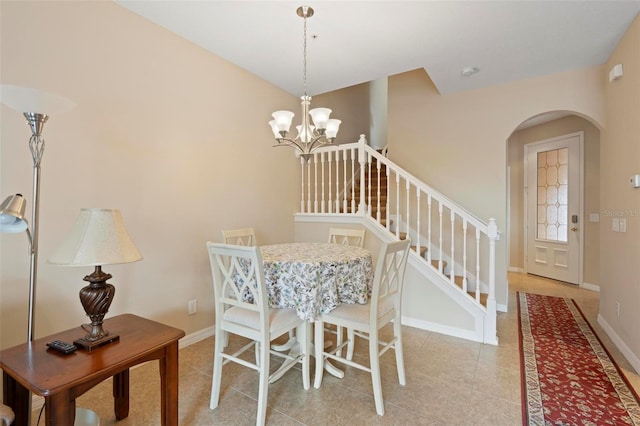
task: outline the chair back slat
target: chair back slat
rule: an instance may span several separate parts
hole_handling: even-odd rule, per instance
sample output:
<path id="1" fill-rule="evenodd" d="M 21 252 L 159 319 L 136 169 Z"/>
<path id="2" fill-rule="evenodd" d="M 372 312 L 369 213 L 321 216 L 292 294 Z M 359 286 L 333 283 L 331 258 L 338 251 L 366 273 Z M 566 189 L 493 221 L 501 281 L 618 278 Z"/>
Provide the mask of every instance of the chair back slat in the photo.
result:
<path id="1" fill-rule="evenodd" d="M 266 312 L 268 308 L 261 254 L 258 247 L 254 247 L 207 242 L 213 279 L 215 306 L 217 314 L 235 306 L 258 312 Z"/>
<path id="2" fill-rule="evenodd" d="M 329 243 L 336 243 L 338 244 L 355 246 L 363 248 L 364 247 L 365 233 L 365 229 L 334 228 L 331 228 L 329 232 Z"/>
<path id="3" fill-rule="evenodd" d="M 255 233 L 253 228 L 249 227 L 250 228 L 245 228 L 226 230 L 221 231 L 224 243 L 229 244 L 245 246 L 256 246 L 257 244 Z"/>
<path id="4" fill-rule="evenodd" d="M 399 315 L 400 309 L 405 270 L 411 242 L 410 239 L 384 244 L 381 248 L 378 258 L 374 279 L 371 297 L 371 314 L 372 318 L 385 313 L 393 306 Z"/>

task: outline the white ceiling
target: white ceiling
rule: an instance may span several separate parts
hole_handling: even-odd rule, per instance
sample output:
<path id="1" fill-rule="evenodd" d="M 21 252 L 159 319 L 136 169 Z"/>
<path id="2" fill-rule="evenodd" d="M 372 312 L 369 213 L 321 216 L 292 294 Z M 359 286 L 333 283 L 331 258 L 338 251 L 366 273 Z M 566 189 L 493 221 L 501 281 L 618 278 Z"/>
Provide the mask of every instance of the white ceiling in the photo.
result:
<path id="1" fill-rule="evenodd" d="M 303 5 L 313 6 L 315 13 L 308 21 L 308 95 L 319 94 L 415 69 L 424 68 L 442 95 L 604 63 L 640 10 L 640 0 L 535 0 L 488 1 L 482 0 L 454 1 L 219 1 L 161 1 L 115 0 L 119 4 L 297 96 L 303 94 L 302 69 L 303 19 L 296 14 L 297 7 Z M 477 66 L 481 72 L 469 77 L 460 76 L 465 66 Z"/>

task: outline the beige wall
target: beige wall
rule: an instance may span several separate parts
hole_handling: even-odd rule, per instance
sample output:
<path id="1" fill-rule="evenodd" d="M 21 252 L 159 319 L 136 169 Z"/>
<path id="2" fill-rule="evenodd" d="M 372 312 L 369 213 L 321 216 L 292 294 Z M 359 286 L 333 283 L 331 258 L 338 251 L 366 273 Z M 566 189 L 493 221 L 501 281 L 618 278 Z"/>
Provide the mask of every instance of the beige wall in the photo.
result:
<path id="1" fill-rule="evenodd" d="M 290 149 L 272 149 L 272 133 L 266 124 L 272 111 L 283 108 L 298 111 L 297 99 L 256 77 L 216 57 L 111 2 L 0 2 L 1 83 L 39 88 L 74 100 L 78 106 L 68 113 L 51 117 L 45 128 L 46 148 L 42 165 L 39 278 L 36 308 L 36 337 L 80 325 L 87 320 L 77 296 L 92 268 L 67 268 L 48 265 L 46 259 L 60 243 L 82 207 L 110 207 L 120 209 L 131 234 L 145 259 L 138 263 L 104 267 L 111 274 L 117 291 L 109 315 L 131 312 L 176 326 L 192 333 L 213 325 L 210 273 L 205 247 L 206 240 L 220 240 L 220 229 L 253 226 L 261 243 L 292 241 L 294 234 L 292 215 L 298 205 L 298 165 Z M 26 341 L 27 331 L 28 252 L 25 234 L 0 235 L 0 347 L 6 347 Z M 1 106 L 1 198 L 22 191 L 31 209 L 32 162 L 27 143 L 30 133 L 21 114 Z M 187 300 L 198 299 L 198 314 L 187 316 Z"/>
<path id="2" fill-rule="evenodd" d="M 585 119 L 575 115 L 562 118 L 514 132 L 508 140 L 508 162 L 510 170 L 509 204 L 510 208 L 509 257 L 509 268 L 525 269 L 524 254 L 524 145 L 531 143 L 581 131 L 584 135 L 584 217 L 580 219 L 584 232 L 584 241 L 583 282 L 596 286 L 600 284 L 599 270 L 600 256 L 599 243 L 600 223 L 589 222 L 589 213 L 600 213 L 600 132 L 597 127 Z"/>
<path id="3" fill-rule="evenodd" d="M 640 173 L 640 14 L 638 16 L 605 65 L 606 74 L 616 64 L 623 64 L 624 76 L 612 83 L 602 80 L 606 96 L 607 125 L 601 140 L 601 200 L 602 216 L 600 240 L 600 280 L 602 284 L 600 303 L 601 318 L 636 357 L 636 370 L 640 369 L 640 332 L 638 326 L 640 322 L 640 189 L 633 189 L 629 183 L 630 176 Z M 611 231 L 613 215 L 627 220 L 627 233 Z M 620 302 L 620 316 L 616 316 L 616 302 Z"/>
<path id="4" fill-rule="evenodd" d="M 496 282 L 497 304 L 507 306 L 506 262 L 506 228 L 507 194 L 506 181 L 507 159 L 507 139 L 520 123 L 533 116 L 546 111 L 561 110 L 574 111 L 590 118 L 601 126 L 604 121 L 604 105 L 602 83 L 603 72 L 601 66 L 583 69 L 451 95 L 441 96 L 424 71 L 418 70 L 389 77 L 389 157 L 417 177 L 458 202 L 484 220 L 495 217 L 503 237 L 496 246 L 497 266 Z"/>
<path id="5" fill-rule="evenodd" d="M 336 118 L 342 120 L 336 142 L 341 144 L 357 142 L 362 133 L 368 136 L 370 123 L 369 110 L 369 85 L 365 83 L 322 94 L 313 96 L 312 103 L 312 107 L 327 107 L 332 109 L 331 118 Z"/>

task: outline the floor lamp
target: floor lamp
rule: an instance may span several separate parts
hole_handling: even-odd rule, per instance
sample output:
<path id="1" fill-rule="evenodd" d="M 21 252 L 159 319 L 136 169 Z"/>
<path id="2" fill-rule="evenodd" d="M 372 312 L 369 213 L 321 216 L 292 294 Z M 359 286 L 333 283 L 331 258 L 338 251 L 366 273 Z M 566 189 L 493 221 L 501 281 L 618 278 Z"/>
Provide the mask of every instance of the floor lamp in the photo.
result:
<path id="1" fill-rule="evenodd" d="M 34 337 L 35 301 L 36 284 L 37 284 L 39 220 L 40 184 L 40 166 L 46 143 L 42 137 L 43 128 L 49 117 L 44 111 L 51 113 L 59 113 L 67 111 L 75 106 L 73 102 L 60 96 L 25 87 L 9 85 L 1 85 L 0 90 L 0 101 L 9 107 L 23 114 L 26 119 L 32 134 L 29 140 L 29 148 L 31 152 L 33 161 L 33 196 L 31 222 L 30 230 L 24 214 L 26 202 L 21 193 L 6 198 L 0 206 L 0 232 L 16 233 L 26 231 L 29 241 L 30 263 L 29 294 L 28 341 L 32 341 Z"/>
<path id="2" fill-rule="evenodd" d="M 0 233 L 14 233 L 26 231 L 29 242 L 30 265 L 29 280 L 28 317 L 28 342 L 34 341 L 35 298 L 37 279 L 38 257 L 38 230 L 40 191 L 40 167 L 45 146 L 45 142 L 42 136 L 42 130 L 49 117 L 43 110 L 53 114 L 64 112 L 76 106 L 73 102 L 60 96 L 25 87 L 9 85 L 1 85 L 0 90 L 0 102 L 23 114 L 26 119 L 32 134 L 29 140 L 29 147 L 33 160 L 33 195 L 31 225 L 31 230 L 24 215 L 26 204 L 24 197 L 20 194 L 7 197 L 0 206 Z"/>

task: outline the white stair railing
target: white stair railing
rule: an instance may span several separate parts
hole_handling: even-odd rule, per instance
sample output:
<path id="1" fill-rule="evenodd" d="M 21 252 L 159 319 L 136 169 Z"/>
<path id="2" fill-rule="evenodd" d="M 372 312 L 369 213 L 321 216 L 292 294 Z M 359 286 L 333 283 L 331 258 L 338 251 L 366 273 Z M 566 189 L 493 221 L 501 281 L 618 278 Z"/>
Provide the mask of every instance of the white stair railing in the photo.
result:
<path id="1" fill-rule="evenodd" d="M 405 234 L 409 235 L 415 244 L 415 250 L 419 255 L 423 247 L 427 248 L 424 258 L 425 266 L 441 276 L 442 280 L 458 290 L 463 296 L 472 299 L 485 314 L 484 340 L 488 343 L 496 342 L 495 257 L 495 242 L 500 238 L 496 222 L 493 218 L 485 222 L 466 210 L 460 205 L 418 179 L 391 161 L 385 156 L 367 145 L 365 137 L 361 135 L 360 140 L 355 143 L 327 146 L 317 150 L 307 162 L 300 157 L 302 194 L 300 214 L 343 214 L 368 216 L 398 238 Z M 468 240 L 476 242 L 469 245 Z"/>

